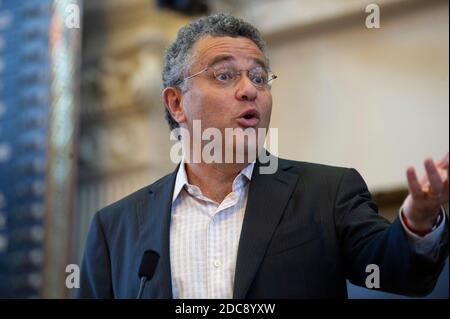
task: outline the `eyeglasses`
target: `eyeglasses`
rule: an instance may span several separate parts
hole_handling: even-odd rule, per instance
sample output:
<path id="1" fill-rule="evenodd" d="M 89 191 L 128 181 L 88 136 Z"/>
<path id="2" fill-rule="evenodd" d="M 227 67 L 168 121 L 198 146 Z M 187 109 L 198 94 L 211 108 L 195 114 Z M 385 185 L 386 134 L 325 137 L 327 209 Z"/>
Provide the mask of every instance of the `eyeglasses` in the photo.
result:
<path id="1" fill-rule="evenodd" d="M 180 83 L 184 81 L 192 78 L 204 73 L 207 73 L 214 82 L 221 86 L 228 87 L 235 84 L 240 79 L 242 72 L 246 72 L 249 79 L 254 86 L 258 88 L 265 89 L 271 89 L 272 81 L 278 77 L 271 72 L 262 67 L 258 67 L 248 70 L 240 70 L 230 67 L 222 67 L 218 68 L 208 67 L 194 74 L 183 79 Z"/>

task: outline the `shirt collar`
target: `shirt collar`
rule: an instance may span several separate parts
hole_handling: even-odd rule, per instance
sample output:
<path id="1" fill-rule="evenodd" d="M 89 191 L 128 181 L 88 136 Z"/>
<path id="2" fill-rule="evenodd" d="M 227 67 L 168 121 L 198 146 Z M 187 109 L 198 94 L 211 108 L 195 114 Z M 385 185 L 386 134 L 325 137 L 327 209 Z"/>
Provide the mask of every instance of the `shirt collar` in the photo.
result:
<path id="1" fill-rule="evenodd" d="M 174 202 L 182 190 L 185 185 L 189 185 L 185 168 L 185 163 L 184 159 L 183 159 L 180 164 L 177 174 L 173 193 L 172 202 Z M 253 171 L 255 163 L 255 161 L 253 161 L 253 162 L 245 166 L 240 172 L 236 178 L 237 178 L 241 175 L 245 176 L 250 182 Z"/>

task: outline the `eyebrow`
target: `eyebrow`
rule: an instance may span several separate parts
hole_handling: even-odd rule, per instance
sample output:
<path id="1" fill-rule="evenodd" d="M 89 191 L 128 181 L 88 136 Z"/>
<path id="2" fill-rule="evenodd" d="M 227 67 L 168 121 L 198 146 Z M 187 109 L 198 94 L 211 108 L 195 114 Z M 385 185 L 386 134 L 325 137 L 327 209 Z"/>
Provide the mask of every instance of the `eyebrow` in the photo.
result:
<path id="1" fill-rule="evenodd" d="M 235 60 L 235 59 L 232 55 L 226 54 L 221 54 L 216 56 L 208 63 L 208 67 L 214 66 L 215 65 L 221 62 L 226 62 Z M 262 67 L 266 69 L 268 69 L 267 63 L 263 60 L 258 58 L 251 58 L 252 61 Z"/>

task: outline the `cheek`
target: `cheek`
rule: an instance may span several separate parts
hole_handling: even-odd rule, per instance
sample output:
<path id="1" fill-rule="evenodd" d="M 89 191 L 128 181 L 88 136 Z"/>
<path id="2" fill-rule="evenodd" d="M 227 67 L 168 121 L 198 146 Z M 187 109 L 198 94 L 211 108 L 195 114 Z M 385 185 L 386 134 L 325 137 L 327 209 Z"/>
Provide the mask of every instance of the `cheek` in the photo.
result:
<path id="1" fill-rule="evenodd" d="M 209 92 L 209 94 L 201 96 L 199 99 L 200 111 L 202 113 L 202 117 L 206 119 L 214 119 L 218 120 L 223 119 L 226 114 L 229 113 L 232 103 L 229 102 L 232 101 L 232 96 L 227 96 L 222 92 L 219 94 L 213 92 Z"/>
<path id="2" fill-rule="evenodd" d="M 205 94 L 202 92 L 208 92 L 208 90 L 206 89 L 202 91 L 198 90 L 190 90 L 188 94 L 185 97 L 185 102 L 184 107 L 187 120 L 190 124 L 192 126 L 194 120 L 201 120 L 202 127 L 206 127 L 215 126 L 221 117 L 216 115 L 224 112 L 220 108 L 222 104 L 217 96 L 210 94 L 212 93 Z"/>
<path id="3" fill-rule="evenodd" d="M 262 105 L 262 112 L 264 113 L 263 118 L 264 116 L 264 121 L 268 124 L 270 121 L 271 114 L 272 108 L 272 98 L 271 94 L 267 94 L 269 95 L 265 97 L 264 98 Z"/>
<path id="4" fill-rule="evenodd" d="M 204 105 L 205 104 L 203 100 L 203 95 L 198 92 L 194 90 L 190 90 L 185 94 L 183 103 L 184 113 L 186 117 L 188 122 L 192 124 L 193 120 L 197 120 L 201 119 L 202 111 L 202 105 Z"/>

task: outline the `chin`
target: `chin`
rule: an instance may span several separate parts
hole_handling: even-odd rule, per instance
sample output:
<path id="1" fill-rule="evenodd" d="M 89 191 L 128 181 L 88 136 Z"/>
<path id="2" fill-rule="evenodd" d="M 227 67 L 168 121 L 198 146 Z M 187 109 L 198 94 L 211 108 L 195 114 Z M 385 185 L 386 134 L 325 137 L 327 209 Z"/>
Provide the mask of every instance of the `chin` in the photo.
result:
<path id="1" fill-rule="evenodd" d="M 244 136 L 237 136 L 233 145 L 233 149 L 234 159 L 236 163 L 251 163 L 256 159 L 258 150 L 257 147 L 258 143 L 256 141 L 256 136 L 254 140 L 250 140 Z"/>

